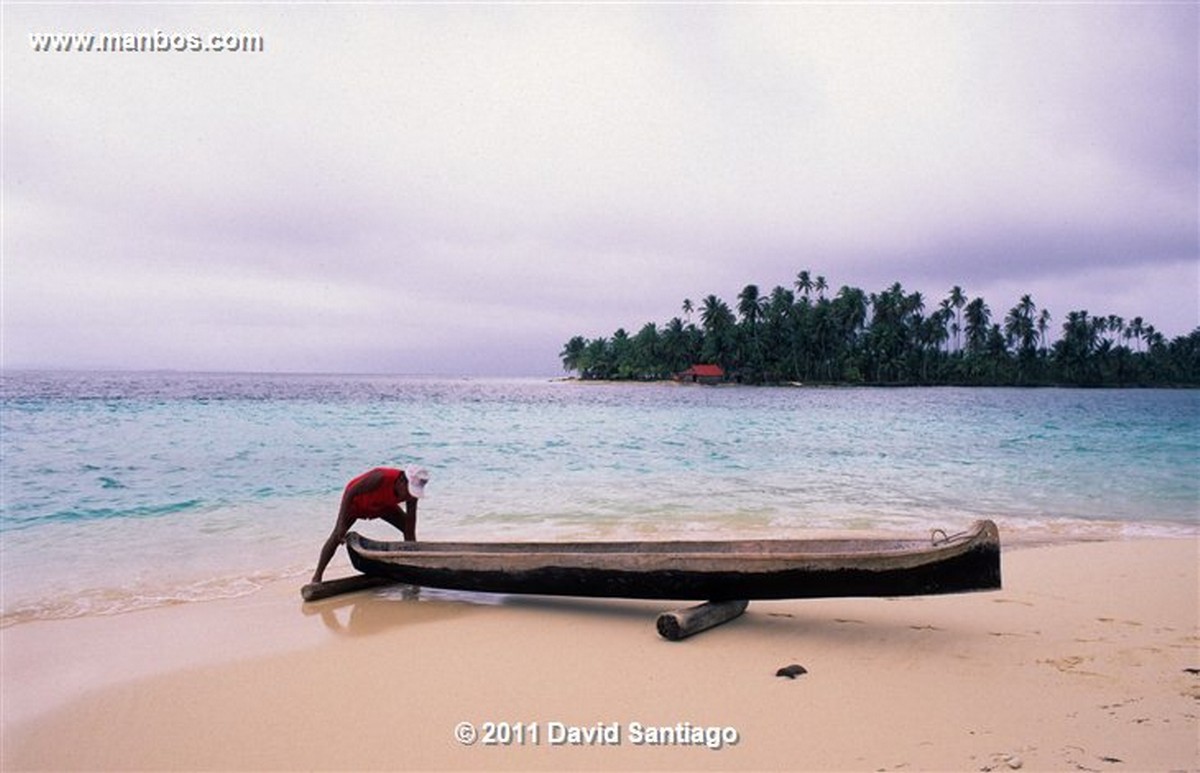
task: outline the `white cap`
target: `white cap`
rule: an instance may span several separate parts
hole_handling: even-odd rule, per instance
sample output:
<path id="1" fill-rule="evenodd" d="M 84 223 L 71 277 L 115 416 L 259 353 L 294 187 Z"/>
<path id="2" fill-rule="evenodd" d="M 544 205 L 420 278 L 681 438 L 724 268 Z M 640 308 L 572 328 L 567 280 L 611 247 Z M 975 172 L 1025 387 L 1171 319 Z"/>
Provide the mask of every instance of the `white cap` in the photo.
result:
<path id="1" fill-rule="evenodd" d="M 410 495 L 415 498 L 419 499 L 423 497 L 425 492 L 424 489 L 430 478 L 430 474 L 425 468 L 413 465 L 405 468 L 405 474 Z"/>

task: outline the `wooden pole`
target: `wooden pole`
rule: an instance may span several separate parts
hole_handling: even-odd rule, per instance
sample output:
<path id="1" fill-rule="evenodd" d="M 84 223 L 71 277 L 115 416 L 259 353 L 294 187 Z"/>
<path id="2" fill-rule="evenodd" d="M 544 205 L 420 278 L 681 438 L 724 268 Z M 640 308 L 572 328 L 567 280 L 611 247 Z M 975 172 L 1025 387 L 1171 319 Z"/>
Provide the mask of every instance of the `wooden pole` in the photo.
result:
<path id="1" fill-rule="evenodd" d="M 395 583 L 387 578 L 359 574 L 342 578 L 321 582 L 307 584 L 302 587 L 301 594 L 304 601 L 315 601 L 339 595 L 382 586 Z"/>
<path id="2" fill-rule="evenodd" d="M 710 601 L 694 606 L 662 613 L 657 619 L 657 631 L 663 637 L 672 641 L 677 641 L 729 621 L 739 616 L 747 609 L 749 601 L 744 600 Z"/>

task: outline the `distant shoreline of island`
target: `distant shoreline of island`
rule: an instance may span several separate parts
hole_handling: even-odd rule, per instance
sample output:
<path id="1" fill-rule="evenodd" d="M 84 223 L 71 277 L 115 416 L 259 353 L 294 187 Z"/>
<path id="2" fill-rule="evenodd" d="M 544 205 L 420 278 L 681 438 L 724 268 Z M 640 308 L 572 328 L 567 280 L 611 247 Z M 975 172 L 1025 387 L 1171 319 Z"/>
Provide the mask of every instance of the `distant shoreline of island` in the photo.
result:
<path id="1" fill-rule="evenodd" d="M 1093 315 L 1085 310 L 1069 311 L 1052 341 L 1053 315 L 1026 295 L 997 322 L 983 297 L 970 299 L 957 285 L 929 313 L 922 293 L 907 293 L 899 282 L 875 294 L 844 285 L 831 298 L 825 278 L 801 270 L 792 289 L 778 285 L 765 297 L 753 283 L 739 293 L 736 309 L 710 293 L 698 306 L 686 298 L 681 306 L 684 317 L 676 316 L 663 326 L 648 321 L 632 336 L 622 326 L 609 337 L 572 337 L 559 353 L 564 369 L 584 381 L 652 382 L 688 379 L 710 383 L 789 386 L 1200 387 L 1200 328 L 1169 340 L 1140 316 L 1128 320 L 1116 315 Z M 698 311 L 700 324 L 690 321 Z"/>
<path id="2" fill-rule="evenodd" d="M 1010 384 L 925 384 L 821 382 L 765 382 L 750 384 L 730 379 L 711 384 L 698 384 L 681 381 L 673 378 L 659 379 L 600 379 L 575 376 L 549 378 L 550 383 L 573 384 L 583 386 L 667 386 L 691 389 L 724 389 L 744 387 L 805 390 L 874 389 L 999 389 L 1032 390 L 1078 389 L 1091 390 L 1189 390 L 1200 389 L 1200 383 L 1083 385 L 1062 383 Z"/>

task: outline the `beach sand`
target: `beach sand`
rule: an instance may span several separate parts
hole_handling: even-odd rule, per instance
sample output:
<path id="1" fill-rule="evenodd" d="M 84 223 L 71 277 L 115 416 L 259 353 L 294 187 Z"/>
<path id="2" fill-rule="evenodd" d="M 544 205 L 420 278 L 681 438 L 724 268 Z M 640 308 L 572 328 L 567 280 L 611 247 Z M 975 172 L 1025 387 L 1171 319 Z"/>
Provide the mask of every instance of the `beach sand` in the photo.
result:
<path id="1" fill-rule="evenodd" d="M 3 770 L 258 769 L 498 769 L 1075 770 L 1200 770 L 1200 632 L 1197 540 L 1135 540 L 1007 549 L 1003 557 L 1004 591 L 944 597 L 757 602 L 737 621 L 681 642 L 662 641 L 654 630 L 655 615 L 672 605 L 657 602 L 528 598 L 484 605 L 396 588 L 303 605 L 296 586 L 279 584 L 247 598 L 174 606 L 116 616 L 14 625 L 0 631 Z M 463 721 L 482 733 L 486 722 L 520 724 L 525 737 L 506 744 L 460 743 L 455 728 Z M 637 737 L 637 726 L 696 728 L 714 743 L 652 744 Z M 553 743 L 559 728 L 602 729 L 601 738 L 619 743 Z M 809 672 L 793 680 L 775 676 L 776 670 L 796 662 Z"/>

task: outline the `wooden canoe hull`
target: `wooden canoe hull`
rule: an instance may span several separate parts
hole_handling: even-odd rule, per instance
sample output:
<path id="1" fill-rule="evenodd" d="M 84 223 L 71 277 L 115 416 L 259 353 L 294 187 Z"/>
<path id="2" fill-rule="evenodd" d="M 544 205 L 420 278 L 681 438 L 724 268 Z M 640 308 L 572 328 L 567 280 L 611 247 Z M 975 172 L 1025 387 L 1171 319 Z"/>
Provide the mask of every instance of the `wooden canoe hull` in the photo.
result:
<path id="1" fill-rule="evenodd" d="M 345 541 L 352 563 L 362 573 L 414 585 L 479 592 L 565 596 L 692 600 L 739 600 L 932 595 L 990 590 L 1001 588 L 999 532 L 991 521 L 980 521 L 969 532 L 943 542 L 882 540 L 778 540 L 727 542 L 461 543 L 380 542 L 352 532 Z"/>

